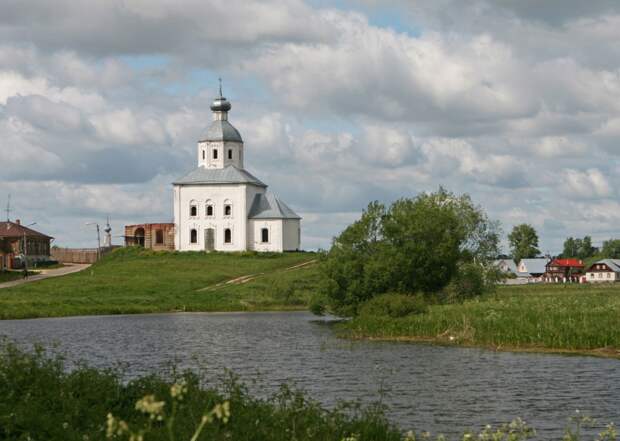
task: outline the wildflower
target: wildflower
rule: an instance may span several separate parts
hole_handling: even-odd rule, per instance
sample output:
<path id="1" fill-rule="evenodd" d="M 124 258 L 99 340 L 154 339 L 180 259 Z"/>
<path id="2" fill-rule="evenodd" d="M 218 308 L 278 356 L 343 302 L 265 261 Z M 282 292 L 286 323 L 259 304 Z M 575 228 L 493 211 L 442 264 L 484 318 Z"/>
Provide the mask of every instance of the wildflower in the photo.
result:
<path id="1" fill-rule="evenodd" d="M 126 422 L 122 420 L 116 418 L 109 412 L 107 416 L 106 427 L 106 436 L 108 439 L 112 439 L 117 436 L 122 436 L 124 433 L 129 432 L 129 428 Z"/>
<path id="2" fill-rule="evenodd" d="M 178 401 L 182 401 L 187 392 L 188 389 L 186 384 L 183 380 L 181 383 L 176 383 L 171 386 L 170 390 L 170 394 L 173 399 L 177 399 Z"/>
<path id="3" fill-rule="evenodd" d="M 405 436 L 405 437 L 403 441 L 416 441 L 416 439 L 415 435 L 413 431 L 408 431 Z"/>
<path id="4" fill-rule="evenodd" d="M 166 403 L 162 401 L 156 401 L 154 395 L 148 395 L 139 400 L 136 402 L 135 409 L 149 415 L 150 419 L 152 420 L 163 421 L 163 409 Z"/>
<path id="5" fill-rule="evenodd" d="M 62 425 L 63 429 L 66 429 L 64 430 L 68 429 L 69 425 L 67 422 L 64 422 Z"/>

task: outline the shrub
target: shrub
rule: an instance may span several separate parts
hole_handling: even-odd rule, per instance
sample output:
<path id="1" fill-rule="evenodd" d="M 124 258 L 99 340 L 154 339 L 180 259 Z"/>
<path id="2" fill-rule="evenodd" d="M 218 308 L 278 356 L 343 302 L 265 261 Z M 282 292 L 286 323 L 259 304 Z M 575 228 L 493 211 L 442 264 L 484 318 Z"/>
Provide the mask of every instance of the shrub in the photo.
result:
<path id="1" fill-rule="evenodd" d="M 388 316 L 392 318 L 399 318 L 414 314 L 418 314 L 425 313 L 428 309 L 428 305 L 422 294 L 410 295 L 394 293 L 389 293 L 377 296 L 366 302 L 360 307 L 360 316 Z"/>
<path id="2" fill-rule="evenodd" d="M 460 266 L 456 275 L 450 283 L 443 291 L 440 297 L 444 302 L 459 302 L 479 296 L 489 291 L 496 281 L 496 272 L 493 268 L 488 271 L 481 265 L 473 263 L 465 263 Z"/>

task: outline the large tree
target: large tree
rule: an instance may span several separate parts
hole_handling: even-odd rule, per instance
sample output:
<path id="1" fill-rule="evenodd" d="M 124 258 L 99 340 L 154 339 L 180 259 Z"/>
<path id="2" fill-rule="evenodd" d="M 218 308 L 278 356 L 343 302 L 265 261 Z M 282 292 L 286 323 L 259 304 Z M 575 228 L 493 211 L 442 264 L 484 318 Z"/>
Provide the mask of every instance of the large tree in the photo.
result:
<path id="1" fill-rule="evenodd" d="M 585 236 L 583 239 L 570 237 L 566 239 L 564 243 L 564 247 L 562 257 L 567 258 L 573 258 L 586 259 L 595 255 L 599 251 L 592 244 L 592 240 L 590 236 Z"/>
<path id="2" fill-rule="evenodd" d="M 412 293 L 420 292 L 429 293 L 438 292 L 455 279 L 461 265 L 474 262 L 481 266 L 497 254 L 499 237 L 498 224 L 490 221 L 482 209 L 473 204 L 468 195 L 458 196 L 441 189 L 436 193 L 420 195 L 413 199 L 399 199 L 388 208 L 377 202 L 371 203 L 360 218 L 334 239 L 332 247 L 323 260 L 322 269 L 325 276 L 324 290 L 332 310 L 343 315 L 354 315 L 358 305 L 378 294 L 389 292 Z"/>
<path id="3" fill-rule="evenodd" d="M 611 239 L 603 242 L 601 253 L 602 257 L 614 259 L 620 259 L 620 240 L 616 239 Z"/>
<path id="4" fill-rule="evenodd" d="M 534 227 L 528 224 L 521 224 L 514 227 L 508 238 L 513 259 L 518 263 L 522 258 L 534 258 L 540 254 L 538 247 L 538 236 Z"/>

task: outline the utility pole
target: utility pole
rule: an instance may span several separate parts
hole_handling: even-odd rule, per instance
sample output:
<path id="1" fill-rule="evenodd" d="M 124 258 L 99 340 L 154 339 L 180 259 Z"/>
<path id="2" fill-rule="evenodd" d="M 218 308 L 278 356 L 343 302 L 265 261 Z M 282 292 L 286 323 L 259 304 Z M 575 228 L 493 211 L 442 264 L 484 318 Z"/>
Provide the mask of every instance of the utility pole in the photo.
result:
<path id="1" fill-rule="evenodd" d="M 27 225 L 25 229 L 24 227 L 23 230 L 23 253 L 22 253 L 24 257 L 24 267 L 25 277 L 27 277 L 28 273 L 27 249 L 27 241 L 26 228 L 28 227 L 36 225 L 36 222 Z"/>
<path id="2" fill-rule="evenodd" d="M 10 208 L 11 200 L 11 194 L 9 194 L 8 196 L 7 209 L 6 207 L 7 218 L 7 222 L 10 222 L 10 218 L 11 206 Z"/>
<path id="3" fill-rule="evenodd" d="M 91 222 L 86 224 L 87 225 L 94 225 L 96 226 L 97 236 L 97 260 L 99 260 L 101 256 L 100 257 L 101 251 L 100 232 L 100 227 L 98 223 L 94 222 Z"/>

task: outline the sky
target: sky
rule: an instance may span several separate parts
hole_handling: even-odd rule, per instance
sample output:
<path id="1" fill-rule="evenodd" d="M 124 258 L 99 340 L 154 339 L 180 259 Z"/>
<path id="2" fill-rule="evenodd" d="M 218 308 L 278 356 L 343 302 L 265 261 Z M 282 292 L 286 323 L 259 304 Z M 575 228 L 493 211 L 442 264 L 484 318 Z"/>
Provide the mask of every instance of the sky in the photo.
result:
<path id="1" fill-rule="evenodd" d="M 104 223 L 110 215 L 115 243 L 120 243 L 124 224 L 172 221 L 172 182 L 196 166 L 196 142 L 211 120 L 210 105 L 222 76 L 225 96 L 233 103 L 230 118 L 245 140 L 245 166 L 302 216 L 302 246 L 306 249 L 329 248 L 331 239 L 357 218 L 371 200 L 389 202 L 444 187 L 456 193 L 467 193 L 509 232 L 515 224 L 530 223 L 539 231 L 541 252 L 559 253 L 565 237 L 591 235 L 595 245 L 620 234 L 619 188 L 614 184 L 620 170 L 620 42 L 620 3 L 616 0 L 468 0 L 71 0 L 0 0 L 0 204 L 3 208 L 11 193 L 12 216 L 54 237 L 57 246 L 96 247 L 96 232 L 90 222 Z"/>

